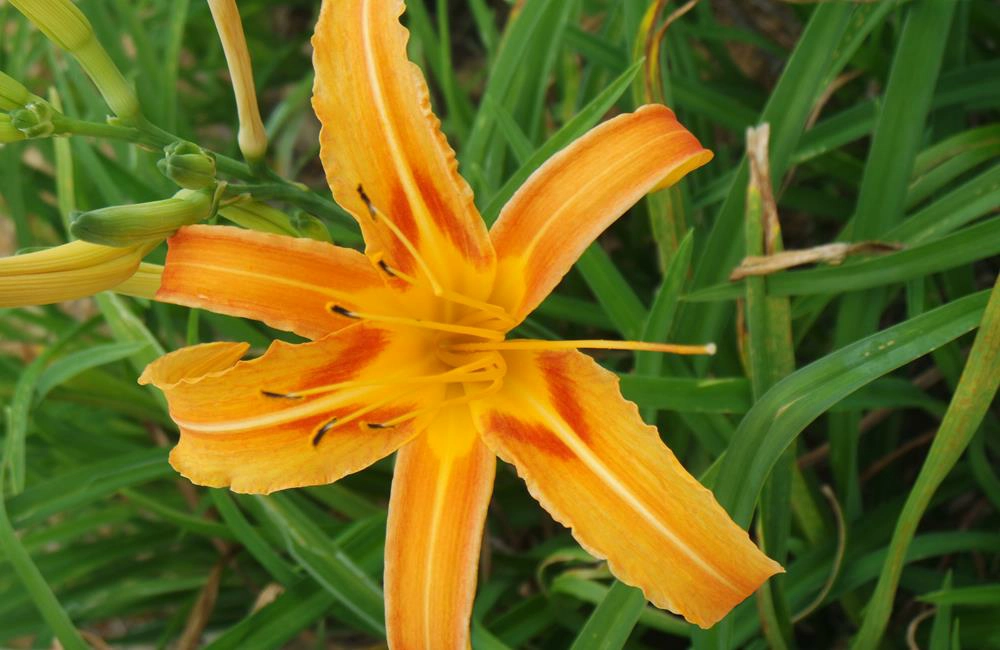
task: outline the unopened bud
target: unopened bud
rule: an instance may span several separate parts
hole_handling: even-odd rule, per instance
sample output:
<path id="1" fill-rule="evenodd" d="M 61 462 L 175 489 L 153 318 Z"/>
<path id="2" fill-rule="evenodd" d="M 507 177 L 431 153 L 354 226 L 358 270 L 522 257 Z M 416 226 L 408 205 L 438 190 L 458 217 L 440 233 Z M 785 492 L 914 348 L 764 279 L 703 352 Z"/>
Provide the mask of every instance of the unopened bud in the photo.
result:
<path id="1" fill-rule="evenodd" d="M 33 138 L 48 137 L 55 131 L 53 120 L 54 110 L 49 104 L 43 101 L 34 101 L 23 108 L 12 113 L 11 118 L 12 125 L 27 137 Z"/>
<path id="2" fill-rule="evenodd" d="M 112 111 L 121 118 L 129 119 L 139 116 L 139 104 L 134 92 L 97 39 L 90 22 L 71 0 L 9 0 L 12 4 L 52 41 L 73 55 L 98 87 Z"/>
<path id="3" fill-rule="evenodd" d="M 0 307 L 12 307 L 47 304 L 85 297 L 116 286 L 128 279 L 135 273 L 149 247 L 112 248 L 79 241 L 36 252 L 0 259 Z"/>
<path id="4" fill-rule="evenodd" d="M 109 207 L 73 215 L 71 229 L 74 236 L 89 242 L 110 246 L 125 247 L 148 241 L 165 239 L 182 226 L 199 222 L 212 216 L 214 208 L 214 197 L 213 192 L 181 190 L 173 198 L 148 203 Z"/>
<path id="5" fill-rule="evenodd" d="M 2 72 L 0 72 L 0 110 L 10 111 L 21 108 L 29 102 L 38 100 L 38 98 L 28 91 L 28 89 L 19 82 Z"/>
<path id="6" fill-rule="evenodd" d="M 323 222 L 315 216 L 302 211 L 297 211 L 292 218 L 292 223 L 300 235 L 300 236 L 320 241 L 328 242 L 332 241 L 329 230 Z"/>
<path id="7" fill-rule="evenodd" d="M 262 161 L 266 153 L 268 142 L 258 106 L 249 52 L 241 20 L 235 0 L 207 0 L 220 37 L 233 85 L 239 120 L 238 142 L 241 152 L 246 160 L 251 163 L 257 163 Z"/>
<path id="8" fill-rule="evenodd" d="M 10 143 L 24 140 L 26 136 L 19 130 L 13 126 L 10 115 L 5 113 L 0 113 L 0 144 Z"/>
<path id="9" fill-rule="evenodd" d="M 181 187 L 191 190 L 198 190 L 212 188 L 216 183 L 216 161 L 214 155 L 192 143 L 186 142 L 176 142 L 164 148 L 164 158 L 158 161 L 157 165 L 161 172 Z"/>
<path id="10" fill-rule="evenodd" d="M 261 232 L 291 236 L 295 237 L 299 236 L 298 229 L 293 225 L 290 217 L 284 213 L 263 203 L 249 199 L 243 199 L 219 209 L 219 215 L 244 228 Z"/>

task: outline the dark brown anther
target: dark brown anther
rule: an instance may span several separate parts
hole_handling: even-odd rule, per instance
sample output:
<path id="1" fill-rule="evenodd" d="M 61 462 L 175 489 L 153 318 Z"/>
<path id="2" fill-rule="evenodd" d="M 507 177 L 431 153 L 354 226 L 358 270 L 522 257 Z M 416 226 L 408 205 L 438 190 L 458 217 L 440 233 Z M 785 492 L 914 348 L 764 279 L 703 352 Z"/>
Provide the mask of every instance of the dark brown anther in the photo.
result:
<path id="1" fill-rule="evenodd" d="M 394 425 L 390 425 L 381 423 L 374 423 L 368 422 L 364 425 L 370 429 L 389 429 L 394 428 Z"/>
<path id="2" fill-rule="evenodd" d="M 378 265 L 386 274 L 393 278 L 397 277 L 396 275 L 389 266 L 384 260 L 379 260 Z"/>
<path id="3" fill-rule="evenodd" d="M 371 200 L 365 191 L 362 184 L 358 184 L 357 189 L 359 196 L 366 206 L 372 219 L 377 221 L 377 212 Z"/>
<path id="4" fill-rule="evenodd" d="M 319 444 L 327 432 L 331 430 L 337 423 L 337 418 L 333 418 L 322 426 L 314 435 L 312 440 L 312 444 L 315 448 Z"/>
<path id="5" fill-rule="evenodd" d="M 332 305 L 330 308 L 331 311 L 345 317 L 355 319 L 361 318 L 355 313 L 339 305 Z"/>
<path id="6" fill-rule="evenodd" d="M 296 400 L 303 399 L 303 396 L 289 393 L 281 393 L 264 390 L 261 390 L 261 394 L 266 397 L 270 398 L 287 399 Z"/>

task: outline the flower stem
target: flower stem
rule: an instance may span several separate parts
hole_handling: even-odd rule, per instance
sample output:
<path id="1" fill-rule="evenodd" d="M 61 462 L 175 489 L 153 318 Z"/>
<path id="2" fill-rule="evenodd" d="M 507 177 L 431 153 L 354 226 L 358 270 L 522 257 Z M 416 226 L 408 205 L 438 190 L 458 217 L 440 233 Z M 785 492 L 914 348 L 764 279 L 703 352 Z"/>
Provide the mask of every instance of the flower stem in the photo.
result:
<path id="1" fill-rule="evenodd" d="M 268 168 L 263 171 L 251 169 L 247 164 L 227 156 L 215 154 L 218 171 L 245 181 L 254 181 L 263 177 L 271 182 L 233 185 L 230 191 L 235 194 L 248 194 L 259 200 L 281 200 L 323 219 L 334 222 L 337 226 L 335 235 L 344 243 L 361 241 L 358 233 L 345 225 L 351 221 L 348 215 L 332 201 L 316 194 L 302 186 L 280 176 Z M 52 119 L 56 133 L 120 140 L 153 149 L 159 149 L 183 139 L 144 120 L 139 121 L 133 125 L 114 124 L 86 121 L 56 113 Z"/>

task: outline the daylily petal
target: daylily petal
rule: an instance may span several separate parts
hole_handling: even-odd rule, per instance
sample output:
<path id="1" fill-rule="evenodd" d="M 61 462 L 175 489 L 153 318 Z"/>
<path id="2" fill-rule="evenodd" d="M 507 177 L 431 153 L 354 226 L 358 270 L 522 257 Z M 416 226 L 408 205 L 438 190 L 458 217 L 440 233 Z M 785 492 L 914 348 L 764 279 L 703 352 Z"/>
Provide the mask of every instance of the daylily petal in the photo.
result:
<path id="1" fill-rule="evenodd" d="M 661 105 L 647 105 L 630 114 L 621 115 L 596 127 L 551 158 L 532 175 L 505 206 L 490 233 L 497 254 L 498 268 L 491 302 L 504 306 L 519 320 L 531 311 L 547 296 L 591 242 L 645 194 L 668 186 L 711 159 L 711 152 L 702 148 L 697 139 L 680 124 L 671 110 Z"/>
<path id="2" fill-rule="evenodd" d="M 422 407 L 426 401 L 439 400 L 445 390 L 440 386 L 390 384 L 392 380 L 425 375 L 436 362 L 425 357 L 427 341 L 411 334 L 402 335 L 391 329 L 361 323 L 316 342 L 294 345 L 276 341 L 260 359 L 238 361 L 249 346 L 241 343 L 213 343 L 185 348 L 169 354 L 150 364 L 138 381 L 157 385 L 166 394 L 172 418 L 180 428 L 181 439 L 169 458 L 175 469 L 195 483 L 215 487 L 229 486 L 236 492 L 266 493 L 285 488 L 329 483 L 363 468 L 394 451 L 416 434 L 422 423 L 411 421 L 387 429 L 363 427 L 360 419 L 342 427 L 327 429 L 333 418 L 345 419 L 360 408 L 375 406 L 363 420 L 378 423 Z M 320 394 L 296 397 L 296 392 L 350 381 L 356 384 Z M 322 429 L 321 442 L 313 444 Z"/>
<path id="3" fill-rule="evenodd" d="M 486 228 L 473 203 L 472 191 L 458 172 L 456 158 L 431 110 L 427 86 L 420 69 L 408 60 L 406 52 L 408 33 L 397 20 L 404 8 L 403 0 L 341 0 L 324 2 L 313 39 L 315 76 L 313 107 L 323 126 L 321 134 L 321 156 L 335 199 L 361 223 L 370 254 L 382 251 L 392 266 L 416 277 L 422 273 L 411 252 L 384 223 L 387 217 L 410 240 L 442 287 L 479 299 L 486 297 L 494 270 L 494 255 Z M 382 216 L 374 220 L 358 190 L 360 185 Z"/>
<path id="4" fill-rule="evenodd" d="M 392 486 L 385 554 L 385 591 L 388 640 L 392 648 L 424 648 L 466 650 L 469 646 L 469 623 L 476 586 L 477 568 L 485 518 L 492 490 L 496 462 L 494 456 L 480 441 L 467 405 L 442 410 L 426 431 L 399 451 Z"/>
<path id="5" fill-rule="evenodd" d="M 655 429 L 642 423 L 635 405 L 620 396 L 617 377 L 578 352 L 520 352 L 504 354 L 510 368 L 502 392 L 490 400 L 478 403 L 474 409 L 484 442 L 502 458 L 515 466 L 532 493 L 554 518 L 572 528 L 576 540 L 595 557 L 606 558 L 613 573 L 626 583 L 640 587 L 653 605 L 679 613 L 704 628 L 714 624 L 772 575 L 783 569 L 760 552 L 715 500 L 712 494 L 689 475 L 659 438 Z"/>
<path id="6" fill-rule="evenodd" d="M 195 225 L 180 229 L 168 242 L 169 249 L 157 300 L 263 321 L 273 327 L 294 332 L 308 338 L 317 339 L 355 322 L 332 312 L 327 306 L 332 302 L 351 310 L 389 312 L 403 297 L 402 293 L 387 287 L 380 272 L 360 252 L 309 239 L 294 238 L 224 226 Z"/>

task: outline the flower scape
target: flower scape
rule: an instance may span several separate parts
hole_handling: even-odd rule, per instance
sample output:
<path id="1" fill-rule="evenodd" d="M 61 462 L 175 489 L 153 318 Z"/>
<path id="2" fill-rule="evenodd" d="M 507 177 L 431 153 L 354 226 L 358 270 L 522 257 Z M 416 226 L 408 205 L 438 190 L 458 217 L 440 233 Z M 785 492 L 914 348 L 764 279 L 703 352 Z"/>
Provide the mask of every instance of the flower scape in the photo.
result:
<path id="1" fill-rule="evenodd" d="M 311 340 L 301 345 L 275 341 L 262 357 L 245 361 L 245 343 L 217 342 L 183 348 L 152 363 L 139 379 L 163 390 L 182 436 L 169 461 L 192 482 L 251 494 L 330 483 L 397 451 L 389 509 L 384 578 L 389 642 L 392 647 L 466 648 L 483 530 L 498 457 L 514 466 L 540 504 L 623 582 L 640 587 L 652 603 L 708 628 L 782 568 L 762 554 L 706 490 L 688 473 L 619 391 L 617 378 L 577 349 L 594 348 L 697 352 L 705 347 L 602 341 L 545 341 L 508 338 L 508 334 L 546 297 L 590 243 L 641 196 L 675 182 L 713 157 L 664 105 L 650 105 L 606 121 L 551 158 L 518 190 L 488 232 L 430 106 L 426 81 L 406 55 L 407 32 L 398 21 L 404 5 L 398 0 L 325 1 L 314 36 L 314 110 L 322 122 L 321 157 L 334 198 L 360 223 L 366 243 L 365 253 L 321 242 L 217 226 L 186 226 L 171 238 L 158 300 L 254 319 Z"/>

